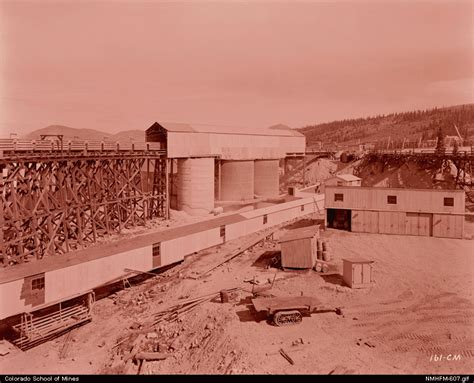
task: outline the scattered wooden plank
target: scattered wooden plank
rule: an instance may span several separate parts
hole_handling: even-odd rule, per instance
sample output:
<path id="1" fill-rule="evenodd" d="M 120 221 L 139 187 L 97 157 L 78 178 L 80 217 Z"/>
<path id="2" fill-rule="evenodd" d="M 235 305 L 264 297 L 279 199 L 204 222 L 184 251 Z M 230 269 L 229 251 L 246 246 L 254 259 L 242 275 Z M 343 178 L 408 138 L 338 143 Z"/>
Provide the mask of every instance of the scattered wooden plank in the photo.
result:
<path id="1" fill-rule="evenodd" d="M 294 365 L 295 364 L 292 358 L 291 358 L 281 347 L 279 351 L 282 356 L 292 365 Z"/>
<path id="2" fill-rule="evenodd" d="M 126 268 L 125 267 L 124 272 L 130 273 L 141 274 L 145 274 L 153 276 L 160 276 L 158 275 L 160 274 L 151 272 L 143 271 L 142 271 Z"/>
<path id="3" fill-rule="evenodd" d="M 135 359 L 137 360 L 156 361 L 163 360 L 167 359 L 168 355 L 168 354 L 157 352 L 140 352 L 135 355 Z"/>
<path id="4" fill-rule="evenodd" d="M 133 361 L 134 361 L 136 355 L 139 351 L 139 346 L 140 348 L 141 343 L 145 338 L 145 334 L 139 334 L 137 338 L 135 340 L 132 345 L 132 348 L 129 354 L 125 357 L 124 362 L 125 363 L 124 372 L 126 374 L 130 374 L 134 373 Z"/>
<path id="5" fill-rule="evenodd" d="M 255 238 L 250 239 L 237 249 L 230 253 L 228 257 L 223 261 L 214 266 L 202 274 L 197 278 L 202 278 L 206 276 L 217 268 L 221 266 L 235 258 L 248 249 L 256 245 L 270 236 L 280 228 L 278 227 L 274 227 L 259 235 Z"/>

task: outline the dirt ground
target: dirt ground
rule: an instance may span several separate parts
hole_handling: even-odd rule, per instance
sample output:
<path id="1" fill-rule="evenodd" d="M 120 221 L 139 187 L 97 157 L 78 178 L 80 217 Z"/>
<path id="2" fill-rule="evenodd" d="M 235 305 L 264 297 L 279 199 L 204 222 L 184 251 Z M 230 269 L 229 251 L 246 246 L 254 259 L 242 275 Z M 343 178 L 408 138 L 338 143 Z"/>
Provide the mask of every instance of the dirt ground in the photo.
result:
<path id="1" fill-rule="evenodd" d="M 165 272 L 96 302 L 91 322 L 61 337 L 24 352 L 17 350 L 0 358 L 0 373 L 17 373 L 46 374 L 123 373 L 164 374 L 326 374 L 473 373 L 474 344 L 473 263 L 473 242 L 469 240 L 354 233 L 332 230 L 321 231 L 321 236 L 328 241 L 334 264 L 329 273 L 323 274 L 311 270 L 299 271 L 285 271 L 269 265 L 279 251 L 278 237 L 288 229 L 315 223 L 308 218 L 279 229 L 272 239 L 258 245 L 207 274 L 208 270 L 220 263 L 247 239 L 235 241 L 187 257 L 184 262 Z M 250 301 L 252 286 L 248 281 L 255 279 L 257 288 L 268 286 L 275 276 L 275 281 L 270 293 L 276 296 L 312 296 L 318 298 L 326 309 L 342 307 L 342 315 L 331 312 L 313 314 L 298 325 L 276 327 L 254 312 Z M 364 289 L 351 289 L 342 282 L 342 257 L 360 256 L 374 261 L 374 286 Z M 198 305 L 175 321 L 152 325 L 157 313 L 171 306 L 208 294 L 212 298 Z M 161 361 L 148 361 L 139 366 L 125 360 L 139 334 L 145 335 L 140 350 L 165 352 L 168 358 Z M 221 303 L 217 294 L 221 289 L 240 288 L 237 299 L 230 303 Z M 281 348 L 290 356 L 294 364 L 290 364 L 280 353 Z M 443 356 L 442 360 L 434 361 L 434 356 Z"/>

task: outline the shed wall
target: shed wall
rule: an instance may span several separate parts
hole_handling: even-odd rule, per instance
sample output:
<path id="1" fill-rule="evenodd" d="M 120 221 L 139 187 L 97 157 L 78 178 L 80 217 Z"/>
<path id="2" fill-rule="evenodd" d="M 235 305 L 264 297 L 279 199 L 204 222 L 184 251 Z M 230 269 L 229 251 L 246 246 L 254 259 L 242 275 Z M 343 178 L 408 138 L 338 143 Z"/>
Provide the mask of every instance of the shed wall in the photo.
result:
<path id="1" fill-rule="evenodd" d="M 439 237 L 454 238 L 463 238 L 464 228 L 464 224 L 465 220 L 463 216 L 445 215 L 437 214 L 433 214 L 433 236 Z"/>
<path id="2" fill-rule="evenodd" d="M 294 268 L 312 268 L 316 262 L 314 240 L 315 239 L 308 238 L 304 239 L 300 239 L 281 243 L 281 261 L 283 267 Z"/>
<path id="3" fill-rule="evenodd" d="M 402 189 L 380 188 L 350 187 L 337 187 L 327 186 L 325 189 L 325 204 L 326 208 L 367 209 L 399 211 L 426 212 L 465 212 L 465 192 L 446 190 L 424 190 Z M 444 206 L 444 197 L 449 197 L 454 198 L 454 207 Z M 387 196 L 397 196 L 397 204 L 387 204 Z M 344 201 L 335 201 L 334 195 L 337 193 L 344 194 Z"/>
<path id="4" fill-rule="evenodd" d="M 428 236 L 463 239 L 464 230 L 464 216 L 460 215 L 423 213 L 415 212 L 396 212 L 352 210 L 351 215 L 352 220 L 351 227 L 351 232 L 358 232 L 405 235 Z"/>

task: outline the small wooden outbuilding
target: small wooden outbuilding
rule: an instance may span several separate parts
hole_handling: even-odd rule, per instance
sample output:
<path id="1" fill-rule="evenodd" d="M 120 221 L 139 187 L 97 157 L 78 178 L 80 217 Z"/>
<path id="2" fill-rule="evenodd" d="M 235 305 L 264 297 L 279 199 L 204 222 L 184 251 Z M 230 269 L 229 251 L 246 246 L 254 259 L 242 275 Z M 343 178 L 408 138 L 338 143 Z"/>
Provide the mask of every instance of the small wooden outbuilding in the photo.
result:
<path id="1" fill-rule="evenodd" d="M 316 241 L 319 236 L 319 225 L 312 226 L 291 230 L 280 239 L 281 251 L 281 263 L 283 268 L 294 268 L 305 269 L 313 267 L 317 259 L 317 245 Z"/>
<path id="2" fill-rule="evenodd" d="M 349 287 L 354 288 L 361 288 L 368 287 L 372 286 L 373 282 L 372 272 L 373 268 L 372 264 L 373 262 L 372 260 L 361 258 L 356 257 L 352 258 L 347 258 L 343 259 L 343 280 Z"/>
<path id="3" fill-rule="evenodd" d="M 362 179 L 352 174 L 339 174 L 324 181 L 325 186 L 361 186 L 361 183 Z"/>

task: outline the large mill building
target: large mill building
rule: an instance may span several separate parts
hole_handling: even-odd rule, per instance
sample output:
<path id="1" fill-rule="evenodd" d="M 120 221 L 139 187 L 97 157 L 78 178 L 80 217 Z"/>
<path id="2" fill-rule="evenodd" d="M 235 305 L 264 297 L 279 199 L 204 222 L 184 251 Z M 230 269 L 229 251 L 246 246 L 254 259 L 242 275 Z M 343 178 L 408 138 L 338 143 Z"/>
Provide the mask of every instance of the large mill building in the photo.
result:
<path id="1" fill-rule="evenodd" d="M 302 155 L 305 151 L 305 136 L 283 125 L 254 132 L 243 128 L 229 128 L 217 126 L 188 124 L 164 123 L 155 122 L 146 132 L 146 142 L 160 142 L 166 150 L 168 159 L 174 159 L 171 164 L 177 162 L 177 206 L 178 210 L 182 210 L 192 215 L 208 214 L 215 207 L 215 200 L 224 201 L 238 201 L 249 200 L 260 197 L 274 197 L 279 195 L 279 161 L 289 156 Z M 171 175 L 176 171 L 171 168 Z"/>

